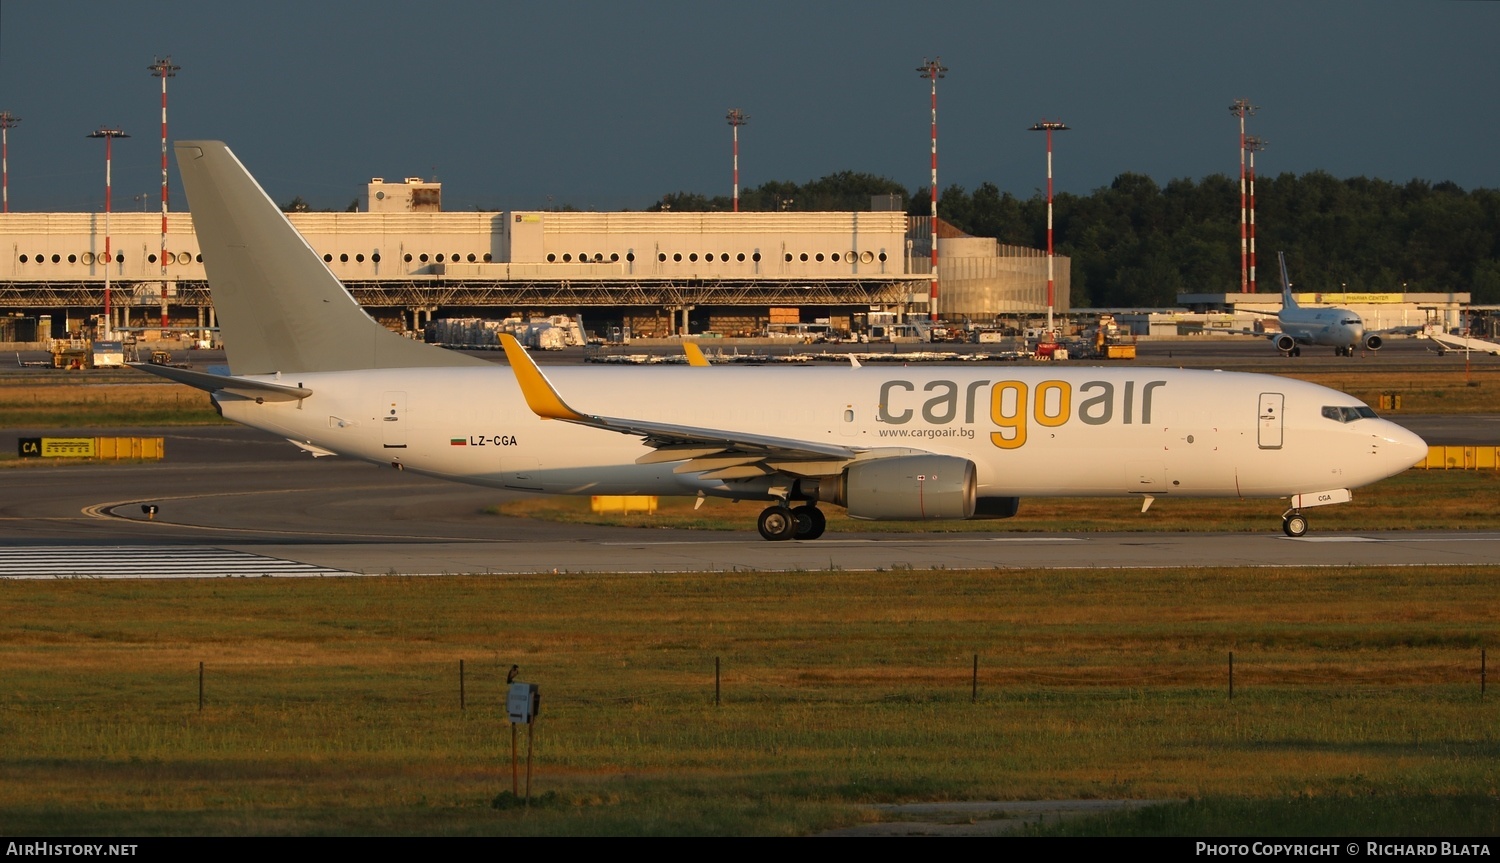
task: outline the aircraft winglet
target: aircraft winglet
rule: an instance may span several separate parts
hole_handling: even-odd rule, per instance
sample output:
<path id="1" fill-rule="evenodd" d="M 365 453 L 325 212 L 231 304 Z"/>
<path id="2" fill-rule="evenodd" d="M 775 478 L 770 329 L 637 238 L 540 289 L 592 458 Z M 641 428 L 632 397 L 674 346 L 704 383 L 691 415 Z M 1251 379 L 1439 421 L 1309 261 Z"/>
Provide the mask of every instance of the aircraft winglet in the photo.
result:
<path id="1" fill-rule="evenodd" d="M 500 333 L 499 339 L 529 407 L 541 418 L 586 422 L 589 418 L 568 406 L 513 335 Z"/>
<path id="2" fill-rule="evenodd" d="M 683 349 L 689 365 L 697 367 L 705 367 L 711 365 L 700 348 L 695 342 L 683 342 Z"/>

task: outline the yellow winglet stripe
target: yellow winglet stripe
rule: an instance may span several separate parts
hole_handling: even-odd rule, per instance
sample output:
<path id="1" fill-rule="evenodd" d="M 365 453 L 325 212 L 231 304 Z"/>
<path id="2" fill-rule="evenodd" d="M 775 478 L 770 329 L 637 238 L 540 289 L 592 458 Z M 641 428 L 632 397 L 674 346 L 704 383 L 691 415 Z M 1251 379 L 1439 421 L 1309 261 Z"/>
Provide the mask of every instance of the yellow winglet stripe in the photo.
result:
<path id="1" fill-rule="evenodd" d="M 698 345 L 692 342 L 683 342 L 683 348 L 689 366 L 710 366 L 709 362 Z"/>
<path id="2" fill-rule="evenodd" d="M 568 407 L 521 345 L 511 334 L 500 334 L 499 339 L 530 409 L 542 418 L 571 420 L 586 420 L 585 416 Z"/>

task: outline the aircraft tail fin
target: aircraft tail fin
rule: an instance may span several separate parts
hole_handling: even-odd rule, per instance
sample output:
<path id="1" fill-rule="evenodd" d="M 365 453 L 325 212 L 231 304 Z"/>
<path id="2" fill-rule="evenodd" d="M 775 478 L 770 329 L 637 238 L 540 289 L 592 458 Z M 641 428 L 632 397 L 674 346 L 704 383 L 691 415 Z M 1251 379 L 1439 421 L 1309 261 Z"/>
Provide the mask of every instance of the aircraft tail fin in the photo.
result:
<path id="1" fill-rule="evenodd" d="M 178 141 L 175 150 L 231 371 L 234 375 L 389 368 L 486 365 L 485 361 L 414 341 L 390 331 L 368 316 L 224 143 L 213 141 Z"/>
<path id="2" fill-rule="evenodd" d="M 1278 252 L 1278 259 L 1280 267 L 1283 297 L 1283 307 L 1286 309 L 1294 309 L 1299 307 L 1294 298 L 1291 291 L 1292 284 L 1289 279 L 1284 252 Z"/>

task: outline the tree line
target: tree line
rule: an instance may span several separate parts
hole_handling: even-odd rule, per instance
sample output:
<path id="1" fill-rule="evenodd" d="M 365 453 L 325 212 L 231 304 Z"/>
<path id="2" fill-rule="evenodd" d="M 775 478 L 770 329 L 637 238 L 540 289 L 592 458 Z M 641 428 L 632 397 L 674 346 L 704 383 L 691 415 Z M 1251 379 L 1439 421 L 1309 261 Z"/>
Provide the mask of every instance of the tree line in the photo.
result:
<path id="1" fill-rule="evenodd" d="M 1340 179 L 1322 171 L 1256 179 L 1257 274 L 1260 291 L 1280 289 L 1276 253 L 1285 251 L 1293 284 L 1302 291 L 1471 293 L 1473 303 L 1500 303 L 1500 189 L 1464 190 L 1453 183 L 1416 180 L 1403 184 L 1363 177 Z M 1175 179 L 1162 186 L 1146 175 L 1128 173 L 1088 195 L 1060 194 L 1054 197 L 1055 249 L 1070 258 L 1073 307 L 1163 307 L 1175 305 L 1178 292 L 1237 292 L 1240 281 L 1240 191 L 1238 181 L 1218 173 L 1199 180 Z M 844 211 L 869 209 L 872 195 L 901 195 L 911 215 L 929 215 L 931 202 L 926 187 L 909 192 L 893 180 L 855 172 L 840 172 L 808 183 L 774 182 L 744 189 L 739 197 L 741 211 Z M 1046 199 L 1039 193 L 1024 200 L 985 182 L 971 192 L 949 185 L 939 196 L 938 216 L 963 231 L 1007 244 L 1046 248 Z M 651 210 L 729 211 L 731 198 L 680 192 L 662 196 Z"/>

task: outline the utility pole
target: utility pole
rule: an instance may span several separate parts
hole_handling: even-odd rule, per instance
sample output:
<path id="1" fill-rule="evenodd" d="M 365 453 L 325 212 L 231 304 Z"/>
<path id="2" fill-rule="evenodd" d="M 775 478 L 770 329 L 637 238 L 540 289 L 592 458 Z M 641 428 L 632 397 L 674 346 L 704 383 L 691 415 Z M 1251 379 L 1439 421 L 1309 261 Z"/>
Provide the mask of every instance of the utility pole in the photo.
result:
<path id="1" fill-rule="evenodd" d="M 1254 154 L 1266 148 L 1268 141 L 1255 136 L 1245 136 L 1245 147 L 1248 154 L 1248 223 L 1249 241 L 1248 284 L 1250 293 L 1257 293 L 1256 260 L 1256 234 L 1255 175 Z"/>
<path id="2" fill-rule="evenodd" d="M 1071 128 L 1059 121 L 1047 121 L 1043 120 L 1028 128 L 1032 131 L 1045 131 L 1047 150 L 1047 247 L 1048 267 L 1047 290 L 1047 331 L 1050 337 L 1054 328 L 1055 284 L 1054 277 L 1054 248 L 1052 134 L 1055 131 L 1066 131 Z"/>
<path id="3" fill-rule="evenodd" d="M 1245 293 L 1248 288 L 1247 206 L 1246 175 L 1246 147 L 1245 116 L 1254 114 L 1258 106 L 1253 106 L 1247 98 L 1238 98 L 1228 108 L 1239 120 L 1240 168 L 1240 186 L 1241 196 L 1240 219 L 1241 247 L 1241 275 L 1240 292 Z"/>
<path id="4" fill-rule="evenodd" d="M 8 130 L 15 127 L 22 120 L 7 111 L 0 111 L 0 201 L 3 201 L 3 212 L 9 213 L 8 196 Z"/>
<path id="5" fill-rule="evenodd" d="M 931 260 L 929 304 L 929 319 L 935 322 L 939 319 L 938 219 L 938 196 L 937 173 L 938 159 L 937 136 L 937 108 L 936 81 L 944 76 L 949 69 L 941 64 L 941 58 L 937 57 L 930 60 L 924 58 L 923 65 L 917 67 L 920 77 L 931 81 L 931 177 L 930 182 Z"/>
<path id="6" fill-rule="evenodd" d="M 173 64 L 170 55 L 164 58 L 157 57 L 148 68 L 154 77 L 161 78 L 161 154 L 162 160 L 161 183 L 161 237 L 159 258 L 162 281 L 161 288 L 161 326 L 168 327 L 167 298 L 168 253 L 167 248 L 168 218 L 169 198 L 168 194 L 167 109 L 167 80 L 175 75 L 181 67 Z"/>
<path id="7" fill-rule="evenodd" d="M 114 264 L 111 242 L 110 225 L 112 175 L 112 141 L 116 138 L 131 137 L 118 129 L 102 126 L 86 137 L 104 139 L 106 148 L 105 223 L 104 307 L 104 326 L 101 341 L 109 341 L 112 328 L 111 293 L 110 271 Z"/>
<path id="8" fill-rule="evenodd" d="M 740 108 L 732 108 L 725 117 L 732 128 L 733 138 L 733 212 L 739 212 L 739 180 L 738 157 L 738 129 L 747 123 L 749 118 Z"/>

